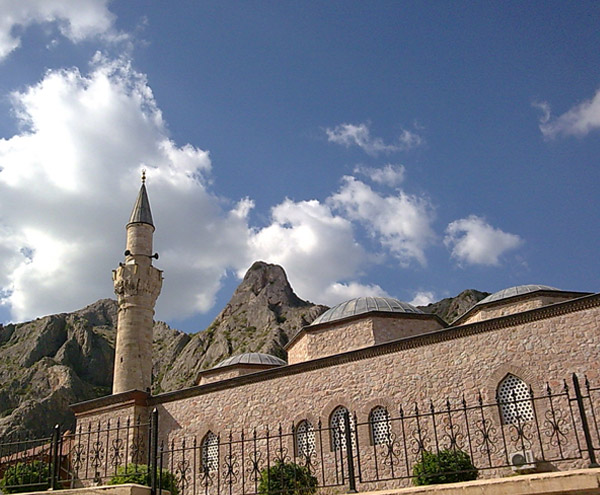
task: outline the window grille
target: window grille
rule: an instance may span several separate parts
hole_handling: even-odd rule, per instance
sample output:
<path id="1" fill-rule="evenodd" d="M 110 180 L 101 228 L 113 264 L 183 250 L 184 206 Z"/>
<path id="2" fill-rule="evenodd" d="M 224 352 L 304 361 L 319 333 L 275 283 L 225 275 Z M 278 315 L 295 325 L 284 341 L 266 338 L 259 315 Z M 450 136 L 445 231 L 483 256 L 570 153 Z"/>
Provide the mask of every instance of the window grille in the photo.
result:
<path id="1" fill-rule="evenodd" d="M 530 421 L 534 419 L 534 415 L 529 386 L 522 380 L 514 375 L 508 374 L 500 383 L 498 389 L 497 394 L 502 420 L 504 424 L 514 424 L 519 422 Z"/>
<path id="2" fill-rule="evenodd" d="M 332 439 L 332 446 L 334 450 L 346 449 L 346 443 L 345 422 L 344 417 L 348 410 L 343 406 L 338 406 L 333 412 L 331 416 L 330 424 Z M 354 417 L 350 416 L 350 420 L 352 447 L 356 448 L 356 443 L 354 421 Z"/>
<path id="3" fill-rule="evenodd" d="M 370 412 L 369 420 L 371 431 L 371 437 L 374 445 L 386 445 L 391 443 L 391 431 L 390 418 L 387 409 L 381 406 L 377 406 Z"/>
<path id="4" fill-rule="evenodd" d="M 308 420 L 303 420 L 298 425 L 296 431 L 296 435 L 297 455 L 300 457 L 308 457 L 315 453 L 315 433 L 313 425 Z"/>
<path id="5" fill-rule="evenodd" d="M 209 431 L 205 436 L 203 440 L 201 445 L 202 465 L 205 470 L 209 471 L 213 471 L 217 470 L 218 466 L 218 437 L 213 433 Z"/>

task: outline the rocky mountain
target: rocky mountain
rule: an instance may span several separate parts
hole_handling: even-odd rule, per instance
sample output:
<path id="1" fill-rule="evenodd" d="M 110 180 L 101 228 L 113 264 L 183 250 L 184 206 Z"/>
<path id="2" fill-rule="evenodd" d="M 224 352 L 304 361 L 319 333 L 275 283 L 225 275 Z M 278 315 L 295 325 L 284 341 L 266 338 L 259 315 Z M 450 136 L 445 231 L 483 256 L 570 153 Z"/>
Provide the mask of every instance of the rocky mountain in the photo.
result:
<path id="1" fill-rule="evenodd" d="M 199 371 L 212 367 L 231 355 L 246 352 L 262 352 L 286 359 L 286 354 L 283 348 L 290 338 L 303 326 L 309 324 L 328 307 L 311 303 L 298 298 L 291 288 L 284 270 L 279 266 L 256 261 L 248 271 L 226 306 L 206 330 L 192 336 L 173 361 L 159 369 L 155 381 L 154 390 L 159 391 L 173 390 L 196 384 Z"/>
<path id="2" fill-rule="evenodd" d="M 106 395 L 111 392 L 117 312 L 115 300 L 103 299 L 79 311 L 48 316 L 24 323 L 0 326 L 0 439 L 14 433 L 37 437 L 49 434 L 54 424 L 61 423 L 65 429 L 72 427 L 74 420 L 69 404 Z M 262 352 L 285 358 L 284 346 L 301 327 L 310 323 L 328 308 L 301 299 L 294 293 L 281 266 L 256 261 L 251 267 L 226 306 L 207 329 L 196 334 L 187 334 L 172 328 L 160 321 L 154 324 L 153 365 L 153 394 L 196 385 L 199 371 L 212 367 L 229 356 L 244 352 Z M 449 322 L 487 294 L 468 289 L 456 297 L 443 300 L 420 309 L 437 314 Z"/>
<path id="3" fill-rule="evenodd" d="M 114 300 L 104 299 L 76 312 L 48 316 L 25 323 L 0 326 L 0 438 L 15 433 L 37 436 L 48 434 L 56 422 L 70 428 L 75 420 L 69 409 L 70 404 L 110 394 L 118 306 Z M 301 300 L 293 291 L 282 268 L 257 261 L 250 269 L 224 309 L 206 330 L 192 336 L 172 328 L 161 321 L 154 324 L 153 363 L 153 393 L 196 385 L 198 371 L 211 367 L 233 354 L 244 352 L 264 352 L 286 358 L 283 347 L 294 333 L 328 308 Z"/>
<path id="4" fill-rule="evenodd" d="M 418 306 L 418 308 L 427 313 L 432 313 L 437 315 L 448 324 L 450 324 L 457 318 L 463 314 L 474 305 L 489 295 L 489 293 L 479 291 L 472 289 L 466 289 L 457 296 L 452 298 L 446 298 L 426 306 Z"/>
<path id="5" fill-rule="evenodd" d="M 0 326 L 0 436 L 19 432 L 36 435 L 48 435 L 54 423 L 73 424 L 73 418 L 68 407 L 71 402 L 89 399 L 110 393 L 112 379 L 110 371 L 114 357 L 114 343 L 117 309 L 116 303 L 111 300 L 101 300 L 83 309 L 72 313 L 47 316 L 25 323 Z"/>

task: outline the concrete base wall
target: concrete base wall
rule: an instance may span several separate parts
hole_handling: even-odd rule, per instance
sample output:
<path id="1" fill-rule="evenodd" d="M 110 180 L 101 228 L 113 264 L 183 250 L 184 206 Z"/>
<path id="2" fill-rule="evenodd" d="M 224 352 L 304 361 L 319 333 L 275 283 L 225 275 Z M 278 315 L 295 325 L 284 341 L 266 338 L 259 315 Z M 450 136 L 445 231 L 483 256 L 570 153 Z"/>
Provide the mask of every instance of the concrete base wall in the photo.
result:
<path id="1" fill-rule="evenodd" d="M 457 483 L 371 492 L 360 492 L 366 495 L 530 495 L 600 495 L 600 468 L 566 472 L 544 473 L 503 478 Z M 150 487 L 133 484 L 125 484 L 74 489 L 60 490 L 60 495 L 150 495 Z M 340 488 L 336 490 L 323 490 L 323 495 L 345 493 L 345 489 Z"/>
<path id="2" fill-rule="evenodd" d="M 124 484 L 122 485 L 108 485 L 93 487 L 70 489 L 62 489 L 58 491 L 62 495 L 150 495 L 151 492 L 150 487 L 136 484 Z M 31 493 L 49 493 L 45 491 L 46 492 L 28 492 Z M 163 494 L 168 494 L 169 492 L 164 491 Z"/>
<path id="3" fill-rule="evenodd" d="M 564 472 L 542 473 L 459 483 L 409 488 L 394 490 L 385 490 L 374 492 L 360 492 L 365 495 L 369 494 L 386 495 L 600 495 L 600 468 Z"/>

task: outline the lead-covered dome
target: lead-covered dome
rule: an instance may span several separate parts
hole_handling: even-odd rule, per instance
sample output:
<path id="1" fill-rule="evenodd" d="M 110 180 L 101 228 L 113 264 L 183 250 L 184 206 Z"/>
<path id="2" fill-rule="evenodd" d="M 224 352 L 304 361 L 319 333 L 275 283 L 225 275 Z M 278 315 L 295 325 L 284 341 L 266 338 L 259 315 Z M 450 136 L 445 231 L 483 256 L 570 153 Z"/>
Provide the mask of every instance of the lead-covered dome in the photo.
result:
<path id="1" fill-rule="evenodd" d="M 341 303 L 329 309 L 314 320 L 311 325 L 312 326 L 323 323 L 339 320 L 353 316 L 374 311 L 392 313 L 400 313 L 423 314 L 422 311 L 408 303 L 393 298 L 377 297 L 359 297 Z"/>
<path id="2" fill-rule="evenodd" d="M 270 366 L 283 366 L 287 364 L 286 362 L 279 358 L 268 354 L 260 353 L 246 353 L 232 356 L 222 361 L 213 368 L 219 368 L 239 364 L 261 365 Z"/>
<path id="3" fill-rule="evenodd" d="M 531 284 L 529 285 L 523 285 L 507 288 L 494 293 L 479 301 L 476 305 L 477 306 L 513 297 L 527 294 L 539 291 L 562 291 L 554 287 L 543 285 Z"/>

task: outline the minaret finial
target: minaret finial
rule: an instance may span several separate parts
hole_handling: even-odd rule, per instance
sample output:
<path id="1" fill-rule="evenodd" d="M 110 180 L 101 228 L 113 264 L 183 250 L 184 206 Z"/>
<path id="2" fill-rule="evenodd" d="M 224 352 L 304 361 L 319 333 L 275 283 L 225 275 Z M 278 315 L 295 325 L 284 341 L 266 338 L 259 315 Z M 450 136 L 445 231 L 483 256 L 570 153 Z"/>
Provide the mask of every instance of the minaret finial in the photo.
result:
<path id="1" fill-rule="evenodd" d="M 143 186 L 145 184 L 146 176 L 146 169 L 144 169 L 142 170 L 142 174 L 141 178 Z"/>

